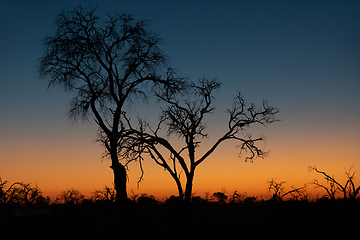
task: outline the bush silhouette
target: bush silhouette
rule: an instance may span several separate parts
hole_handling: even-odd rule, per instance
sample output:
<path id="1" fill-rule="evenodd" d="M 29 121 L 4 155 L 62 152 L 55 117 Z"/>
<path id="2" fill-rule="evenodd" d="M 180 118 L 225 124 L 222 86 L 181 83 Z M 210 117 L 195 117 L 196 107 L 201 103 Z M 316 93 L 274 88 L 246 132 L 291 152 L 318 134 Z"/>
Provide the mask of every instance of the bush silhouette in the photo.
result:
<path id="1" fill-rule="evenodd" d="M 38 186 L 33 187 L 30 183 L 16 182 L 8 186 L 9 181 L 5 180 L 3 181 L 0 177 L 0 203 L 7 204 L 19 204 L 24 205 L 39 204 L 37 205 L 45 204 L 49 204 L 51 198 L 42 196 L 42 192 Z"/>
<path id="2" fill-rule="evenodd" d="M 156 198 L 152 195 L 142 194 L 142 195 L 138 197 L 136 201 L 141 204 L 148 205 L 154 205 L 159 203 L 158 199 L 157 201 Z"/>
<path id="3" fill-rule="evenodd" d="M 84 199 L 84 196 L 79 190 L 71 188 L 70 189 L 62 191 L 63 192 L 59 195 L 57 197 L 55 202 L 57 203 L 70 204 L 78 204 L 82 203 Z"/>

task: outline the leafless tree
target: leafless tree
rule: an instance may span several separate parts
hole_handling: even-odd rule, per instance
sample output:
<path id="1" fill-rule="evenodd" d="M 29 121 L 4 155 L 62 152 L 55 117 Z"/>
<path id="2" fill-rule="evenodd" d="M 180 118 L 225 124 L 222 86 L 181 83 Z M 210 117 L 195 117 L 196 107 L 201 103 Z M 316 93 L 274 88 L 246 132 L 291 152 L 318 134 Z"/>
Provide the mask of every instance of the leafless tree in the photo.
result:
<path id="1" fill-rule="evenodd" d="M 268 181 L 269 186 L 268 187 L 268 191 L 273 193 L 272 194 L 271 199 L 277 201 L 282 201 L 286 196 L 290 195 L 293 201 L 294 200 L 307 199 L 308 195 L 306 189 L 306 185 L 297 188 L 293 186 L 291 186 L 291 190 L 285 192 L 284 190 L 284 186 L 283 185 L 287 182 L 285 181 L 277 182 L 276 179 L 270 179 L 272 180 Z"/>
<path id="2" fill-rule="evenodd" d="M 16 203 L 24 205 L 27 205 L 39 203 L 45 203 L 45 204 L 49 203 L 50 199 L 47 197 L 42 196 L 42 192 L 38 186 L 33 187 L 30 183 L 16 182 L 15 182 L 8 187 L 7 188 L 8 182 L 7 180 L 3 181 L 0 177 L 0 203 L 4 203 L 7 204 L 12 203 Z"/>
<path id="3" fill-rule="evenodd" d="M 314 171 L 322 175 L 326 181 L 328 185 L 323 184 L 316 179 L 310 184 L 314 184 L 316 188 L 323 188 L 328 193 L 324 196 L 331 198 L 329 199 L 335 199 L 338 192 L 343 194 L 343 199 L 348 199 L 353 200 L 357 198 L 359 194 L 360 188 L 360 186 L 356 187 L 354 181 L 356 171 L 352 172 L 352 167 L 349 168 L 349 170 L 345 171 L 346 177 L 347 175 L 347 180 L 345 184 L 341 184 L 332 176 L 323 171 L 319 170 L 314 166 L 309 166 L 309 171 Z"/>
<path id="4" fill-rule="evenodd" d="M 256 124 L 267 125 L 278 120 L 274 117 L 278 112 L 277 108 L 272 107 L 264 100 L 262 106 L 258 107 L 253 104 L 248 104 L 244 99 L 240 93 L 235 97 L 233 107 L 227 110 L 228 116 L 227 129 L 223 135 L 217 140 L 213 144 L 207 151 L 199 157 L 196 157 L 196 150 L 200 146 L 202 139 L 207 138 L 205 117 L 214 111 L 214 92 L 218 90 L 221 86 L 220 82 L 203 78 L 197 83 L 191 83 L 186 94 L 179 95 L 172 92 L 164 92 L 157 97 L 167 106 L 162 108 L 161 116 L 156 128 L 152 128 L 143 120 L 139 120 L 138 126 L 132 126 L 129 120 L 128 123 L 132 133 L 125 145 L 123 154 L 130 158 L 142 160 L 145 155 L 149 156 L 159 165 L 169 172 L 176 183 L 180 198 L 190 202 L 192 191 L 195 169 L 211 155 L 222 142 L 229 140 L 234 140 L 240 143 L 239 148 L 240 150 L 239 155 L 247 151 L 245 161 L 252 160 L 257 157 L 263 157 L 267 154 L 255 144 L 264 140 L 264 137 L 253 138 L 250 134 L 245 133 L 246 129 Z M 171 142 L 167 139 L 169 135 L 176 135 L 184 143 L 181 147 L 176 148 L 178 142 Z M 181 178 L 183 172 L 186 179 L 185 188 L 183 189 Z M 166 129 L 166 133 L 160 130 L 163 128 Z"/>
<path id="5" fill-rule="evenodd" d="M 107 154 L 111 159 L 111 167 L 113 171 L 115 188 L 117 192 L 117 200 L 121 201 L 127 199 L 126 185 L 127 181 L 126 167 L 119 160 L 118 152 L 125 133 L 122 115 L 125 107 L 135 99 L 141 98 L 145 100 L 148 94 L 156 92 L 160 89 L 166 88 L 170 92 L 178 89 L 182 83 L 182 79 L 176 76 L 173 70 L 166 65 L 167 58 L 160 48 L 162 41 L 160 37 L 147 29 L 149 21 L 136 21 L 131 15 L 123 14 L 109 15 L 103 20 L 95 14 L 96 9 L 90 9 L 77 6 L 73 11 L 60 13 L 56 19 L 56 31 L 44 40 L 45 51 L 43 56 L 40 60 L 39 72 L 41 77 L 50 79 L 49 87 L 57 85 L 76 94 L 70 102 L 69 117 L 74 120 L 80 117 L 86 121 L 91 116 L 99 127 L 98 140 L 104 147 Z"/>
<path id="6" fill-rule="evenodd" d="M 1 177 L 0 180 L 0 203 L 13 203 L 18 202 L 19 198 L 19 186 L 21 186 L 21 184 L 20 182 L 16 182 L 12 184 L 8 187 L 7 186 L 9 182 L 6 180 L 3 181 Z"/>
<path id="7" fill-rule="evenodd" d="M 71 188 L 72 189 L 69 189 L 62 191 L 60 195 L 58 195 L 55 202 L 57 203 L 70 204 L 81 204 L 85 197 L 84 196 L 79 190 Z"/>
<path id="8" fill-rule="evenodd" d="M 38 186 L 32 187 L 31 184 L 27 183 L 29 184 L 22 183 L 20 188 L 19 189 L 19 196 L 22 202 L 26 205 L 34 204 L 39 202 L 43 202 L 44 200 L 43 195 L 42 197 L 42 192 Z"/>
<path id="9" fill-rule="evenodd" d="M 96 190 L 93 192 L 92 193 L 92 201 L 96 202 L 99 201 L 103 202 L 104 201 L 114 202 L 116 198 L 116 194 L 114 189 L 105 185 L 106 186 L 102 189 L 104 190 Z"/>

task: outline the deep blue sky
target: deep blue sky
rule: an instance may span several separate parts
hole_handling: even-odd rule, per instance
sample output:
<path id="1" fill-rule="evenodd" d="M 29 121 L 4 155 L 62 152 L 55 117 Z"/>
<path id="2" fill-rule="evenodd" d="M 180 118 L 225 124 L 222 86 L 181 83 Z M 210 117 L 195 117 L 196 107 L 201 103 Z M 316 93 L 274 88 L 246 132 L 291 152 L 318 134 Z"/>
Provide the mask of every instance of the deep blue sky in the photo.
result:
<path id="1" fill-rule="evenodd" d="M 360 1 L 133 1 L 1 1 L 0 16 L 0 131 L 0 165 L 4 164 L 6 170 L 0 170 L 0 176 L 4 175 L 3 171 L 19 167 L 25 163 L 24 154 L 18 155 L 26 149 L 38 148 L 29 158 L 33 158 L 42 151 L 41 146 L 51 141 L 60 146 L 68 147 L 83 141 L 96 148 L 92 142 L 96 135 L 96 126 L 87 124 L 83 126 L 70 126 L 66 116 L 67 102 L 71 96 L 57 89 L 47 90 L 47 81 L 37 79 L 37 59 L 42 56 L 41 40 L 53 31 L 56 14 L 63 9 L 69 10 L 81 3 L 84 7 L 98 4 L 99 15 L 114 12 L 137 14 L 139 19 L 152 19 L 150 28 L 160 34 L 165 40 L 164 50 L 171 59 L 170 64 L 183 75 L 195 79 L 202 77 L 216 78 L 225 84 L 217 97 L 220 114 L 231 102 L 231 98 L 239 89 L 249 101 L 260 102 L 263 97 L 282 110 L 280 116 L 283 121 L 267 134 L 274 139 L 274 144 L 293 140 L 295 145 L 308 140 L 312 142 L 307 146 L 316 149 L 316 143 L 327 141 L 332 143 L 331 148 L 338 147 L 346 152 L 351 151 L 343 147 L 354 144 L 360 145 Z M 351 159 L 350 163 L 360 163 L 359 158 Z M 303 153 L 305 145 L 296 150 Z"/>
<path id="2" fill-rule="evenodd" d="M 238 89 L 246 95 L 254 96 L 254 99 L 265 97 L 273 101 L 285 101 L 289 104 L 296 104 L 292 108 L 302 107 L 319 109 L 319 104 L 326 104 L 328 108 L 340 107 L 351 108 L 358 102 L 360 65 L 360 32 L 359 1 L 236 1 L 230 2 L 212 1 L 151 1 L 87 1 L 82 5 L 87 6 L 99 5 L 99 12 L 110 13 L 115 11 L 136 14 L 141 18 L 153 20 L 151 28 L 166 39 L 164 50 L 172 59 L 171 63 L 181 74 L 194 78 L 205 76 L 212 78 L 216 77 L 223 82 L 226 90 Z M 32 105 L 31 101 L 40 100 L 39 92 L 43 93 L 43 83 L 36 82 L 36 61 L 42 54 L 41 39 L 54 30 L 54 18 L 60 10 L 73 8 L 82 1 L 9 1 L 2 4 L 1 17 L 0 61 L 2 86 L 1 91 L 1 102 L 12 102 L 4 107 L 8 112 L 25 99 L 27 104 Z M 347 101 L 345 105 L 340 102 Z"/>

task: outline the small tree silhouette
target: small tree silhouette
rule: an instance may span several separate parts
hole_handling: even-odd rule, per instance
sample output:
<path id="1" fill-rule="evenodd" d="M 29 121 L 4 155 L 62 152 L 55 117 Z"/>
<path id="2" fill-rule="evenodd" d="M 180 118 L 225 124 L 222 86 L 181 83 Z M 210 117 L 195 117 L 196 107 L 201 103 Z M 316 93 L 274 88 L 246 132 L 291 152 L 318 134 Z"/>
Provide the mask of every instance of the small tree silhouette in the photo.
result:
<path id="1" fill-rule="evenodd" d="M 58 195 L 55 202 L 57 203 L 70 204 L 77 204 L 82 203 L 83 199 L 84 201 L 84 196 L 79 190 L 71 188 L 71 189 L 66 190 L 62 191 L 60 195 Z"/>
<path id="2" fill-rule="evenodd" d="M 246 196 L 245 192 L 244 194 L 239 194 L 237 190 L 235 190 L 232 194 L 230 198 L 230 203 L 238 203 L 243 201 Z"/>
<path id="3" fill-rule="evenodd" d="M 28 184 L 22 183 L 20 188 L 19 195 L 20 193 L 20 198 L 23 203 L 23 204 L 28 205 L 38 203 L 44 203 L 48 202 L 48 200 L 42 196 L 42 192 L 38 186 L 32 187 L 31 184 Z"/>
<path id="4" fill-rule="evenodd" d="M 159 203 L 158 199 L 157 201 L 156 198 L 152 195 L 148 195 L 145 193 L 137 197 L 136 202 L 137 202 L 144 205 L 154 205 Z"/>
<path id="5" fill-rule="evenodd" d="M 225 203 L 227 199 L 227 196 L 222 192 L 216 192 L 212 194 L 214 195 L 213 196 L 217 201 L 217 202 L 221 203 Z"/>
<path id="6" fill-rule="evenodd" d="M 321 183 L 316 179 L 310 183 L 314 185 L 315 185 L 316 188 L 321 188 L 325 189 L 327 193 L 324 197 L 328 197 L 331 199 L 335 199 L 338 192 L 343 194 L 343 199 L 347 199 L 354 200 L 358 197 L 360 189 L 360 186 L 356 187 L 354 181 L 356 171 L 352 172 L 352 167 L 350 167 L 348 171 L 345 171 L 346 177 L 347 175 L 347 180 L 345 184 L 341 184 L 332 176 L 323 171 L 319 170 L 314 166 L 309 166 L 309 170 L 310 172 L 314 170 L 316 172 L 322 175 L 326 181 L 328 185 L 328 186 L 325 185 Z"/>
<path id="7" fill-rule="evenodd" d="M 271 198 L 269 199 L 276 201 L 283 201 L 284 197 L 288 196 L 286 195 L 290 195 L 292 196 L 292 200 L 297 200 L 305 198 L 309 197 L 308 196 L 306 189 L 305 190 L 306 186 L 305 183 L 303 187 L 296 188 L 293 186 L 291 186 L 292 190 L 286 191 L 285 193 L 283 185 L 287 182 L 285 181 L 277 182 L 276 179 L 272 179 L 267 183 L 269 184 L 268 189 L 269 192 L 273 192 Z"/>
<path id="8" fill-rule="evenodd" d="M 14 203 L 18 201 L 19 195 L 19 190 L 18 186 L 22 184 L 20 182 L 16 182 L 7 187 L 8 183 L 8 181 L 6 180 L 2 180 L 2 178 L 0 178 L 0 203 L 6 203 L 4 204 L 10 203 Z"/>
<path id="9" fill-rule="evenodd" d="M 0 203 L 10 204 L 11 203 L 16 203 L 25 205 L 38 204 L 47 204 L 51 201 L 49 197 L 43 197 L 42 192 L 38 186 L 33 187 L 30 183 L 16 182 L 7 187 L 8 182 L 7 180 L 3 181 L 0 177 Z"/>
<path id="10" fill-rule="evenodd" d="M 114 188 L 109 187 L 105 185 L 103 189 L 104 190 L 96 190 L 93 192 L 92 193 L 92 198 L 91 196 L 92 201 L 97 202 L 106 202 L 104 201 L 111 202 L 115 202 L 116 198 L 116 193 Z"/>
<path id="11" fill-rule="evenodd" d="M 226 193 L 226 189 L 224 187 L 221 192 L 216 192 L 212 194 L 213 198 L 215 198 L 217 202 L 221 203 L 225 203 L 228 197 L 227 197 Z"/>

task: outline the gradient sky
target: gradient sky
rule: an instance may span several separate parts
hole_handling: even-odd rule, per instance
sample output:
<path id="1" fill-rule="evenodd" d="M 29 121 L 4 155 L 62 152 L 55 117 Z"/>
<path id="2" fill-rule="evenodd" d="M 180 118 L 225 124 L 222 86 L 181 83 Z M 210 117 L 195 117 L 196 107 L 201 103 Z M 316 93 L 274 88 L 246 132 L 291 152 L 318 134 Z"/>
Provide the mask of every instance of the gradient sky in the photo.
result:
<path id="1" fill-rule="evenodd" d="M 137 14 L 139 19 L 152 19 L 150 28 L 160 34 L 167 42 L 162 48 L 171 59 L 170 64 L 183 75 L 193 79 L 204 77 L 215 78 L 224 83 L 217 96 L 216 110 L 209 120 L 210 138 L 200 151 L 204 151 L 226 128 L 225 108 L 230 107 L 237 90 L 241 91 L 248 101 L 258 103 L 264 98 L 281 110 L 279 117 L 282 121 L 265 128 L 254 128 L 254 135 L 261 133 L 268 137 L 264 148 L 271 151 L 267 159 L 257 159 L 252 163 L 245 163 L 243 158 L 238 158 L 236 143 L 230 142 L 224 144 L 206 161 L 199 166 L 195 175 L 194 192 L 199 195 L 220 190 L 225 186 L 229 194 L 235 190 L 253 195 L 266 194 L 266 181 L 272 178 L 288 182 L 286 186 L 300 186 L 319 176 L 306 170 L 312 164 L 342 180 L 346 169 L 353 165 L 356 171 L 360 169 L 360 61 L 360 1 L 109 1 L 1 1 L 0 18 L 0 177 L 12 181 L 21 181 L 35 183 L 52 198 L 63 190 L 73 186 L 89 196 L 90 192 L 105 185 L 111 186 L 113 177 L 108 159 L 100 160 L 103 150 L 95 141 L 97 127 L 95 123 L 76 124 L 69 122 L 66 113 L 70 94 L 55 88 L 48 90 L 46 81 L 37 79 L 37 59 L 43 55 L 42 39 L 55 30 L 54 19 L 61 9 L 70 10 L 80 3 L 84 6 L 98 6 L 99 15 L 115 12 Z M 136 164 L 130 165 L 128 191 L 131 197 L 131 192 L 152 194 L 160 198 L 177 193 L 175 184 L 167 172 L 150 161 L 145 163 L 145 177 L 138 191 L 136 185 L 140 170 Z"/>

